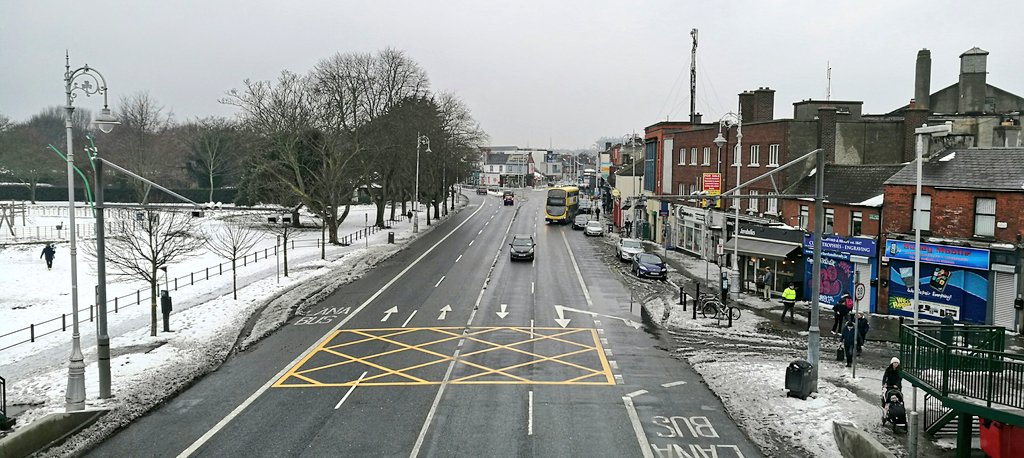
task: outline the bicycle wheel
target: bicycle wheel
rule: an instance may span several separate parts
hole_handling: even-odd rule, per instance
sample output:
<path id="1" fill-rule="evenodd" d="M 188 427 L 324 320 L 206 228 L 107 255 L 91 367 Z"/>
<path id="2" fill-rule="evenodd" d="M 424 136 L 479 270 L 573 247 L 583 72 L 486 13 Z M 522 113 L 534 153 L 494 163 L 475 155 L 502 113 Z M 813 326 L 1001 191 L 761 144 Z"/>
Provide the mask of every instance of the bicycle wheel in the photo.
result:
<path id="1" fill-rule="evenodd" d="M 733 321 L 735 321 L 739 320 L 741 313 L 740 309 L 737 307 L 733 307 L 729 310 L 731 310 L 730 314 Z"/>
<path id="2" fill-rule="evenodd" d="M 721 304 L 713 301 L 709 301 L 704 304 L 701 310 L 702 316 L 705 318 L 715 318 L 718 314 Z"/>

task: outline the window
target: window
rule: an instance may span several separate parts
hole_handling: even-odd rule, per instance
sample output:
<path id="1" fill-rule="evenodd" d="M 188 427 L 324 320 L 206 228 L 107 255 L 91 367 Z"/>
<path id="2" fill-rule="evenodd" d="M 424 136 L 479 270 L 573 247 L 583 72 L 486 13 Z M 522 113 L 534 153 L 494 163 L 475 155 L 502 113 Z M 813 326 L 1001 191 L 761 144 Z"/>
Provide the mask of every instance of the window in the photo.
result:
<path id="1" fill-rule="evenodd" d="M 655 192 L 655 176 L 656 170 L 655 165 L 657 144 L 653 141 L 645 144 L 644 161 L 643 187 L 645 191 L 651 192 Z"/>
<path id="2" fill-rule="evenodd" d="M 862 234 L 862 225 L 863 217 L 862 212 L 858 211 L 851 211 L 851 215 L 849 235 L 852 236 L 858 236 Z"/>
<path id="3" fill-rule="evenodd" d="M 915 222 L 911 229 L 930 230 L 931 196 L 929 195 L 921 195 L 920 198 L 920 220 L 916 220 L 917 214 L 916 198 L 911 201 L 915 201 L 912 207 L 911 220 Z"/>
<path id="4" fill-rule="evenodd" d="M 751 145 L 749 151 L 749 166 L 759 166 L 759 145 Z"/>
<path id="5" fill-rule="evenodd" d="M 690 188 L 690 195 L 694 195 L 696 194 L 698 190 L 698 186 L 695 184 L 691 184 L 689 190 Z"/>
<path id="6" fill-rule="evenodd" d="M 768 161 L 767 167 L 774 167 L 779 166 L 779 144 L 769 144 Z"/>
<path id="7" fill-rule="evenodd" d="M 756 198 L 748 198 L 747 211 L 750 213 L 756 213 L 760 211 L 760 199 Z M 750 190 L 749 193 L 750 196 L 759 196 L 759 191 L 754 190 Z"/>
<path id="8" fill-rule="evenodd" d="M 686 154 L 687 150 L 684 146 L 679 150 L 678 155 L 678 164 L 676 165 L 686 165 Z"/>
<path id="9" fill-rule="evenodd" d="M 489 165 L 489 172 L 494 172 L 494 167 L 493 165 Z"/>
<path id="10" fill-rule="evenodd" d="M 693 165 L 697 165 L 698 163 L 698 151 L 697 147 L 692 147 L 690 151 L 691 155 L 690 164 Z"/>
<path id="11" fill-rule="evenodd" d="M 827 208 L 829 209 L 825 209 L 824 233 L 833 233 L 835 217 L 835 210 L 831 208 Z"/>
<path id="12" fill-rule="evenodd" d="M 740 164 L 742 160 L 741 157 L 742 152 L 740 149 L 739 145 L 734 145 L 733 154 L 733 160 L 732 165 L 735 166 Z"/>
<path id="13" fill-rule="evenodd" d="M 808 221 L 809 217 L 809 208 L 805 205 L 801 205 L 799 211 L 798 223 L 798 227 L 802 230 L 807 230 Z"/>
<path id="14" fill-rule="evenodd" d="M 778 198 L 767 198 L 767 206 L 766 213 L 777 215 L 778 213 Z M 768 195 L 776 195 L 776 192 L 769 192 Z"/>
<path id="15" fill-rule="evenodd" d="M 704 147 L 703 150 L 703 158 L 702 165 L 706 166 L 710 165 L 710 150 L 711 152 L 710 147 Z"/>
<path id="16" fill-rule="evenodd" d="M 996 202 L 994 198 L 975 198 L 975 214 L 974 233 L 978 236 L 994 236 L 995 222 Z"/>

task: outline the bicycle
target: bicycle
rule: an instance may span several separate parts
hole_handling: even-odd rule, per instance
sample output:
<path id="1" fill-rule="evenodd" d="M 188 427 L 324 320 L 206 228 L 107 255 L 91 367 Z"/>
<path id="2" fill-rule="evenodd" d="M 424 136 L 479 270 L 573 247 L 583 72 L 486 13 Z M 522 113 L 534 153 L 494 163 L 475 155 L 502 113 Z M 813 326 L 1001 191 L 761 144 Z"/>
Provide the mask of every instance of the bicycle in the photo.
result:
<path id="1" fill-rule="evenodd" d="M 735 307 L 728 307 L 718 300 L 714 300 L 706 302 L 702 305 L 701 310 L 702 315 L 704 318 L 727 319 L 731 313 L 732 320 L 737 320 L 740 318 L 741 312 L 739 308 Z"/>

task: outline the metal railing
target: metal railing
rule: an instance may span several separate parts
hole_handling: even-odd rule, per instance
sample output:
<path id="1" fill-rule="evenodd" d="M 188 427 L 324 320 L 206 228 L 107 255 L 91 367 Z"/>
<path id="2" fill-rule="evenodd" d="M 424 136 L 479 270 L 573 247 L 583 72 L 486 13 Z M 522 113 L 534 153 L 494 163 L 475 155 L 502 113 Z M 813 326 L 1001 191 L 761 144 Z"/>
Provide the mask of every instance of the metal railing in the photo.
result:
<path id="1" fill-rule="evenodd" d="M 23 344 L 35 342 L 39 338 L 59 332 L 66 332 L 69 326 L 69 312 L 56 317 L 5 333 L 0 335 L 0 351 Z M 163 283 L 167 288 L 176 291 L 181 287 L 188 286 L 231 272 L 231 262 L 228 261 L 177 277 L 164 279 Z M 144 288 L 125 295 L 115 297 L 107 302 L 107 309 L 116 314 L 122 309 L 146 303 L 151 303 L 153 296 L 149 288 Z M 376 226 L 368 226 L 339 238 L 339 243 L 344 246 L 352 244 L 384 229 Z M 255 263 L 272 255 L 277 256 L 278 245 L 248 254 L 238 259 L 239 267 L 246 267 L 250 262 Z M 321 239 L 310 240 L 289 240 L 289 248 L 321 248 Z M 79 313 L 88 317 L 80 320 L 94 322 L 97 311 L 95 303 L 79 309 Z M 159 290 L 161 282 L 157 282 Z"/>
<path id="2" fill-rule="evenodd" d="M 982 402 L 987 408 L 995 405 L 1024 409 L 1024 356 L 1002 351 L 1005 340 L 1005 329 L 997 326 L 979 326 L 903 325 L 900 330 L 901 360 L 905 377 L 942 398 L 958 396 Z"/>

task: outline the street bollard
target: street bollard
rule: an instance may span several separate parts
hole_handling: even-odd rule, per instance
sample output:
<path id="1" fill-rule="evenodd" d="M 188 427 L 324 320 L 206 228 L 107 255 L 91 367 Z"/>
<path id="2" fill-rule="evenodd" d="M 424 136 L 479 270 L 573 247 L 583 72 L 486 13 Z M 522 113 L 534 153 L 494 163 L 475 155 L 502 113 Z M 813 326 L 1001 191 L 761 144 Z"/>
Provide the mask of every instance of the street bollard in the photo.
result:
<path id="1" fill-rule="evenodd" d="M 62 314 L 62 332 L 65 331 L 66 331 L 66 314 Z"/>
<path id="2" fill-rule="evenodd" d="M 679 289 L 679 303 L 680 305 L 685 304 L 684 297 L 684 291 L 683 286 L 680 286 Z"/>
<path id="3" fill-rule="evenodd" d="M 683 306 L 683 311 L 686 311 L 687 309 L 688 297 L 684 291 L 683 295 L 682 302 L 681 302 Z"/>
<path id="4" fill-rule="evenodd" d="M 732 321 L 733 323 L 732 314 L 733 307 L 727 307 L 728 321 L 727 327 L 730 328 L 732 327 Z"/>
<path id="5" fill-rule="evenodd" d="M 694 297 L 694 304 L 692 308 L 692 319 L 696 320 L 697 318 L 698 298 Z"/>
<path id="6" fill-rule="evenodd" d="M 34 342 L 35 340 L 34 324 L 30 324 L 30 328 L 29 326 L 30 332 L 30 342 Z"/>

